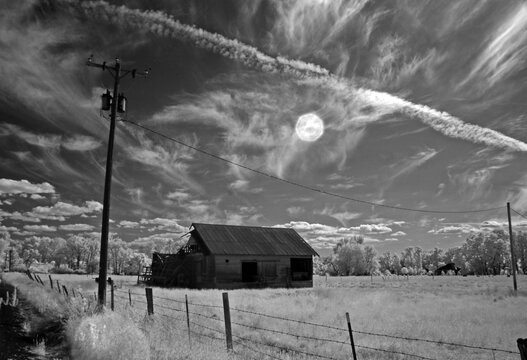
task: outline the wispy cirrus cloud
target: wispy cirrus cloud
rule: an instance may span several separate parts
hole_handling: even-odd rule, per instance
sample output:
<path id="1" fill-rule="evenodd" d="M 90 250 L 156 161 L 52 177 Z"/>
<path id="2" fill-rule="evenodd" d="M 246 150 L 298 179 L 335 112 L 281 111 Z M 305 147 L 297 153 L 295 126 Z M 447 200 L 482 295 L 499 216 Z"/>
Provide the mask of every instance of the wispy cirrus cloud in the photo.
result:
<path id="1" fill-rule="evenodd" d="M 492 33 L 485 47 L 476 59 L 472 68 L 465 78 L 458 86 L 462 87 L 474 80 L 477 80 L 480 87 L 485 86 L 479 90 L 481 91 L 492 88 L 500 81 L 506 79 L 525 68 L 525 58 L 527 55 L 527 23 L 524 21 L 527 16 L 527 5 L 523 3 L 519 3 Z"/>
<path id="2" fill-rule="evenodd" d="M 146 12 L 127 8 L 123 6 L 117 7 L 102 1 L 96 3 L 84 2 L 79 5 L 65 0 L 66 4 L 86 15 L 107 20 L 123 26 L 131 24 L 141 30 L 147 30 L 161 37 L 170 37 L 189 42 L 200 48 L 208 50 L 228 58 L 239 61 L 248 67 L 271 73 L 281 73 L 290 75 L 299 79 L 304 79 L 342 91 L 352 92 L 356 96 L 376 107 L 381 107 L 392 113 L 398 111 L 412 118 L 416 118 L 436 130 L 447 136 L 485 145 L 515 151 L 527 152 L 527 144 L 490 129 L 467 123 L 447 113 L 436 110 L 424 105 L 419 105 L 390 94 L 355 87 L 347 81 L 331 75 L 329 71 L 317 65 L 297 60 L 289 60 L 282 57 L 274 58 L 265 54 L 257 49 L 232 39 L 181 23 L 161 12 L 150 11 Z"/>

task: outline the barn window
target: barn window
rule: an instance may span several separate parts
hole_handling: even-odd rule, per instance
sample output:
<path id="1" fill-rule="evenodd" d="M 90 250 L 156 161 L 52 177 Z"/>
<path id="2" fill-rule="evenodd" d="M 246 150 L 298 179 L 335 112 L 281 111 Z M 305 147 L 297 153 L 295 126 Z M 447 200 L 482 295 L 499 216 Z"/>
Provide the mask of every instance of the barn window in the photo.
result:
<path id="1" fill-rule="evenodd" d="M 312 258 L 290 258 L 291 272 L 291 276 L 293 281 L 304 281 L 312 279 L 312 269 L 313 271 L 312 262 Z"/>

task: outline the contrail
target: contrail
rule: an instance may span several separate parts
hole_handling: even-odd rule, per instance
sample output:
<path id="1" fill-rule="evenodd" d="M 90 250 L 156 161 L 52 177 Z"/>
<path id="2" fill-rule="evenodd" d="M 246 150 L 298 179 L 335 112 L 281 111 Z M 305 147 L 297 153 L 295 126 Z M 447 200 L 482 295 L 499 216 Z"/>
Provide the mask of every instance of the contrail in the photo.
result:
<path id="1" fill-rule="evenodd" d="M 197 47 L 243 63 L 245 66 L 265 72 L 288 74 L 299 79 L 314 80 L 323 84 L 339 89 L 353 90 L 357 96 L 363 97 L 373 103 L 418 119 L 435 130 L 451 138 L 456 138 L 513 151 L 527 152 L 527 144 L 523 142 L 505 135 L 494 130 L 467 123 L 445 112 L 438 111 L 427 106 L 413 103 L 390 94 L 361 88 L 357 88 L 348 81 L 337 77 L 326 69 L 317 65 L 297 60 L 291 60 L 281 57 L 273 57 L 265 54 L 256 48 L 218 34 L 214 33 L 189 25 L 183 24 L 165 13 L 158 11 L 143 11 L 120 6 L 111 5 L 104 1 L 88 1 L 78 2 L 71 0 L 64 0 L 70 7 L 79 10 L 84 16 L 99 18 L 126 28 L 131 28 L 148 31 L 158 36 L 173 38 L 191 43 Z"/>

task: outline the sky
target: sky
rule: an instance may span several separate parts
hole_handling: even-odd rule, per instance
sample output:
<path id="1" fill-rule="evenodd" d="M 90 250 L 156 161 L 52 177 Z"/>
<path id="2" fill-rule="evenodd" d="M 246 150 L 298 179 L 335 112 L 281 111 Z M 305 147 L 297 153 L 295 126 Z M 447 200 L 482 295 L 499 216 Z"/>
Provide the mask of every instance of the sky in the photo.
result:
<path id="1" fill-rule="evenodd" d="M 148 77 L 122 77 L 119 90 L 128 98 L 128 109 L 116 126 L 109 230 L 130 243 L 141 244 L 180 238 L 193 222 L 294 228 L 321 254 L 329 253 L 338 240 L 359 234 L 379 252 L 398 251 L 410 246 L 447 248 L 460 245 L 472 232 L 493 230 L 507 226 L 507 201 L 516 212 L 527 214 L 527 131 L 524 98 L 527 88 L 527 4 L 521 1 L 439 0 L 376 1 L 366 0 L 140 1 L 0 0 L 0 232 L 17 242 L 29 237 L 65 237 L 100 233 L 110 114 L 100 110 L 100 97 L 106 89 L 114 90 L 111 72 L 86 65 L 87 58 L 113 65 L 118 57 L 124 69 L 150 70 Z M 527 220 L 513 212 L 514 230 L 527 230 Z"/>

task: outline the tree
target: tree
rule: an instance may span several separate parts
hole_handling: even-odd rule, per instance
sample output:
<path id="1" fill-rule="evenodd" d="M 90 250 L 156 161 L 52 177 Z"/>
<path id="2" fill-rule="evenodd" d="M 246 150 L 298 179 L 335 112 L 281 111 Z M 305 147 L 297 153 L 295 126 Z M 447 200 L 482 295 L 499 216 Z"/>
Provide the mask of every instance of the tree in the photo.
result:
<path id="1" fill-rule="evenodd" d="M 109 252 L 109 261 L 113 269 L 113 274 L 117 275 L 122 273 L 127 259 L 128 259 L 132 252 L 127 248 L 127 244 L 120 238 L 114 234 L 110 234 L 109 244 L 108 248 Z"/>
<path id="2" fill-rule="evenodd" d="M 35 236 L 26 238 L 18 243 L 16 250 L 25 267 L 28 269 L 30 268 L 32 264 L 40 258 L 40 255 L 37 247 L 39 238 Z"/>
<path id="3" fill-rule="evenodd" d="M 90 274 L 95 273 L 98 269 L 98 265 L 99 257 L 98 257 L 100 250 L 100 243 L 98 237 L 93 235 L 85 237 L 84 241 L 85 249 L 85 255 L 84 259 L 86 266 L 86 272 Z"/>
<path id="4" fill-rule="evenodd" d="M 523 232 L 519 232 L 514 238 L 515 250 L 516 259 L 520 266 L 523 273 L 527 275 L 527 234 Z"/>
<path id="5" fill-rule="evenodd" d="M 68 265 L 72 268 L 76 269 L 80 269 L 81 262 L 83 259 L 86 252 L 86 242 L 84 237 L 80 235 L 71 235 L 68 239 L 66 243 L 66 250 L 69 256 L 68 257 L 70 260 Z"/>
<path id="6" fill-rule="evenodd" d="M 5 231 L 1 232 L 0 233 L 0 264 L 4 262 L 6 253 L 8 250 L 10 243 L 11 240 L 9 232 Z M 5 267 L 7 267 L 7 264 L 2 265 Z M 0 265 L 0 270 L 2 267 L 2 266 L 1 267 Z"/>
<path id="7" fill-rule="evenodd" d="M 391 267 L 392 260 L 392 256 L 391 252 L 387 251 L 378 257 L 379 269 L 383 274 L 387 271 L 392 271 L 392 265 Z"/>
<path id="8" fill-rule="evenodd" d="M 377 253 L 374 247 L 372 246 L 364 246 L 363 251 L 365 264 L 367 273 L 371 274 L 379 268 L 379 265 L 376 258 Z"/>

